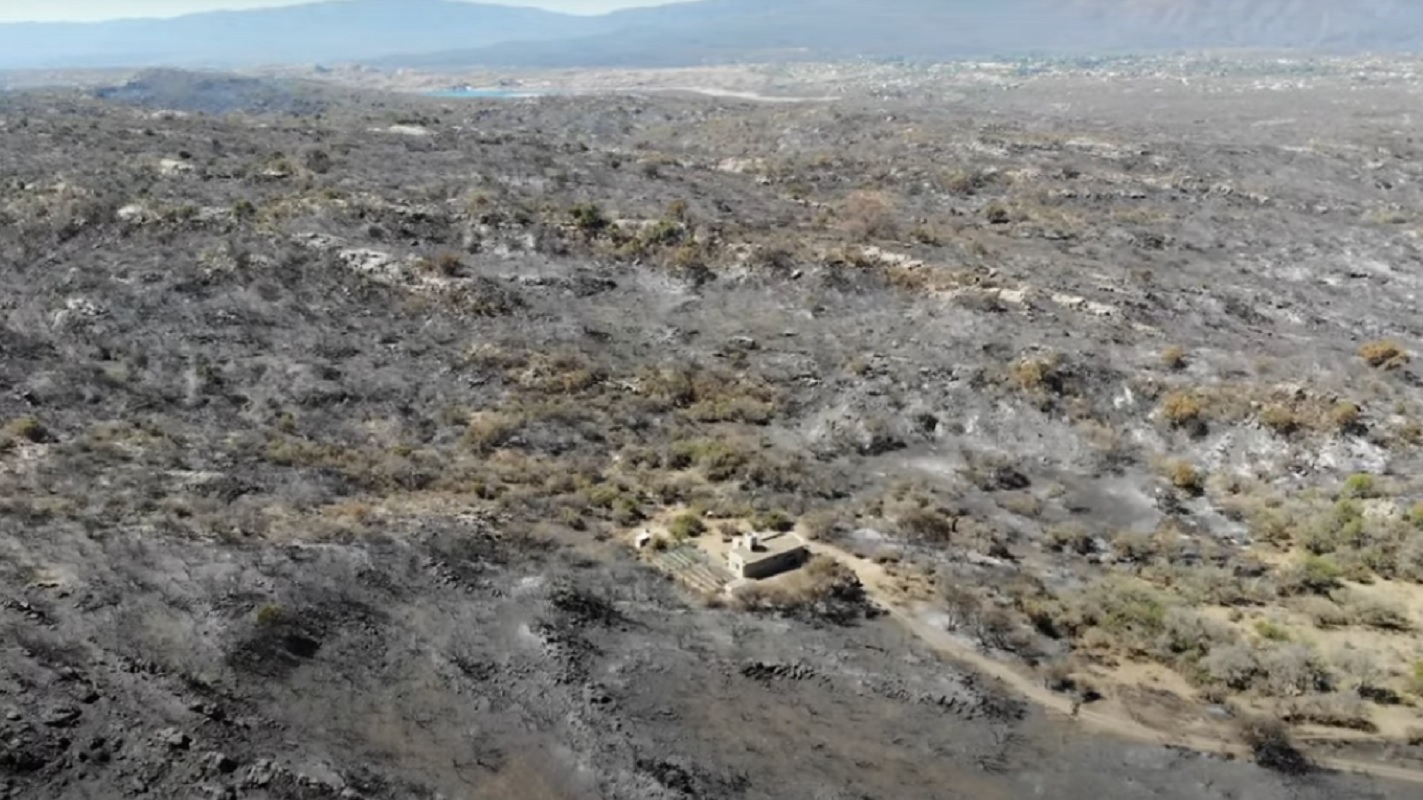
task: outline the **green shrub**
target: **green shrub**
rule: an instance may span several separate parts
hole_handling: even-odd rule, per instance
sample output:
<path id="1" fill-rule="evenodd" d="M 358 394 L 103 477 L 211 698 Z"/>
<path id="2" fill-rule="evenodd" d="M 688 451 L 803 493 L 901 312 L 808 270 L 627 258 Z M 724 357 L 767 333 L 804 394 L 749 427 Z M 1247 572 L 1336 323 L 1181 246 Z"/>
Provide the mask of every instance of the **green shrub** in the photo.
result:
<path id="1" fill-rule="evenodd" d="M 610 226 L 611 222 L 598 205 L 593 203 L 576 204 L 570 211 L 574 224 L 578 229 L 586 234 L 594 235 L 602 232 Z"/>
<path id="2" fill-rule="evenodd" d="M 690 512 L 677 515 L 669 524 L 668 529 L 671 536 L 679 541 L 698 536 L 705 532 L 706 526 L 700 516 Z"/>
<path id="3" fill-rule="evenodd" d="M 729 481 L 739 473 L 748 461 L 747 453 L 733 444 L 720 440 L 705 439 L 701 440 L 677 442 L 669 449 L 667 463 L 671 469 L 685 469 L 696 465 L 703 470 L 707 479 L 716 482 Z"/>
<path id="4" fill-rule="evenodd" d="M 1301 545 L 1313 555 L 1326 555 L 1344 548 L 1358 548 L 1366 542 L 1367 534 L 1362 506 L 1355 499 L 1340 499 L 1327 513 L 1320 516 L 1307 525 L 1300 538 Z"/>
<path id="5" fill-rule="evenodd" d="M 34 443 L 46 442 L 49 438 L 49 433 L 47 429 L 37 418 L 30 416 L 25 416 L 13 419 L 0 426 L 0 440 L 23 441 Z"/>
<path id="6" fill-rule="evenodd" d="M 273 603 L 269 603 L 261 606 L 257 609 L 255 616 L 256 623 L 261 626 L 268 627 L 275 625 L 283 621 L 285 614 L 281 606 Z"/>
<path id="7" fill-rule="evenodd" d="M 1169 604 L 1165 597 L 1150 585 L 1138 580 L 1123 578 L 1110 578 L 1089 589 L 1080 600 L 1079 611 L 1082 621 L 1086 626 L 1100 628 L 1126 646 L 1135 649 L 1147 649 L 1165 631 Z"/>
<path id="8" fill-rule="evenodd" d="M 1365 473 L 1358 473 L 1350 476 L 1346 481 L 1340 493 L 1340 497 L 1344 499 L 1371 499 L 1381 496 L 1373 476 Z"/>
<path id="9" fill-rule="evenodd" d="M 739 396 L 735 397 L 722 397 L 700 401 L 688 408 L 686 412 L 689 417 L 699 422 L 707 423 L 722 422 L 737 422 L 754 425 L 765 425 L 771 421 L 775 410 L 773 405 L 751 397 Z"/>
<path id="10" fill-rule="evenodd" d="M 1278 642 L 1286 642 L 1291 640 L 1292 636 L 1287 628 L 1272 621 L 1263 619 L 1256 622 L 1255 627 L 1256 633 L 1266 640 Z"/>
<path id="11" fill-rule="evenodd" d="M 755 528 L 759 530 L 767 530 L 777 532 L 789 532 L 795 528 L 795 520 L 782 510 L 771 510 L 757 515 L 752 521 Z"/>
<path id="12" fill-rule="evenodd" d="M 645 518 L 640 505 L 636 499 L 628 496 L 621 496 L 613 503 L 612 516 L 614 522 L 624 527 L 636 524 Z"/>
<path id="13" fill-rule="evenodd" d="M 1326 557 L 1310 556 L 1303 561 L 1303 575 L 1305 588 L 1317 594 L 1325 594 L 1338 587 L 1342 572 L 1336 562 Z"/>

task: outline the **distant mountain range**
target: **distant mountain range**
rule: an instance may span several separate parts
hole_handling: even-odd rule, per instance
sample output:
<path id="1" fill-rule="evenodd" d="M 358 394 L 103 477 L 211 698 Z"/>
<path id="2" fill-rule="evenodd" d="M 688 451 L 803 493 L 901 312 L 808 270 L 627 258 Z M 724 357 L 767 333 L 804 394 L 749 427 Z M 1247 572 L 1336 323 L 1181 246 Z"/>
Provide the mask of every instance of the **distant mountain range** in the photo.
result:
<path id="1" fill-rule="evenodd" d="M 226 67 L 277 64 L 361 61 L 389 55 L 478 47 L 516 40 L 531 41 L 592 35 L 609 31 L 599 20 L 528 8 L 435 0 L 328 0 L 295 6 L 202 13 L 167 19 L 134 19 L 92 23 L 25 23 L 0 25 L 0 68 L 183 66 Z"/>
<path id="2" fill-rule="evenodd" d="M 163 20 L 132 20 L 78 24 L 40 23 L 0 25 L 0 68 L 39 68 L 172 65 L 230 67 L 263 64 L 362 62 L 390 66 L 666 66 L 749 60 L 794 60 L 847 57 L 944 59 L 967 56 L 1221 48 L 1303 48 L 1332 51 L 1423 50 L 1423 3 L 1418 0 L 704 0 L 583 17 L 525 8 L 440 0 L 343 0 L 269 9 L 205 13 Z"/>

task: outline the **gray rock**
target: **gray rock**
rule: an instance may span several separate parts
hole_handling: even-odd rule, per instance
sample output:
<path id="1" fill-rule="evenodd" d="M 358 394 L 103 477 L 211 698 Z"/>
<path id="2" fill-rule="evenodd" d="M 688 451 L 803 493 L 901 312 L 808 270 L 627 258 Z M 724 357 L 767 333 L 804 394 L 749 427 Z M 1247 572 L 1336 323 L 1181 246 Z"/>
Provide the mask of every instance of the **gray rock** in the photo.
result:
<path id="1" fill-rule="evenodd" d="M 281 769 L 268 759 L 261 759 L 248 768 L 244 781 L 244 785 L 259 788 L 268 786 L 277 776 Z"/>
<path id="2" fill-rule="evenodd" d="M 191 738 L 187 734 L 172 728 L 161 730 L 157 735 L 157 739 L 171 749 L 176 750 L 185 750 L 189 748 L 192 742 Z"/>
<path id="3" fill-rule="evenodd" d="M 219 752 L 213 752 L 208 754 L 205 765 L 209 771 L 221 774 L 231 774 L 237 769 L 239 765 L 237 761 L 223 753 Z"/>
<path id="4" fill-rule="evenodd" d="M 41 719 L 42 723 L 48 727 L 65 728 L 74 725 L 82 715 L 81 710 L 71 707 L 61 705 L 46 712 Z"/>

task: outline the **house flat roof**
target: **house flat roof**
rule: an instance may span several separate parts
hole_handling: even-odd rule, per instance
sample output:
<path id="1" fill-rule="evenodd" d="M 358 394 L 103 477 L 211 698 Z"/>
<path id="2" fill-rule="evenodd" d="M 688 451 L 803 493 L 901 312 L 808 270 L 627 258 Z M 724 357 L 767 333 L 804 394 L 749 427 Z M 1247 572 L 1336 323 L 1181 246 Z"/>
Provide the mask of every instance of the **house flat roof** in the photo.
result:
<path id="1" fill-rule="evenodd" d="M 752 563 L 765 559 L 779 556 L 792 551 L 805 547 L 805 542 L 801 537 L 793 533 L 772 533 L 770 534 L 758 534 L 760 549 L 753 551 L 746 548 L 742 543 L 743 539 L 738 538 L 738 543 L 732 548 L 731 552 L 741 557 L 745 563 Z"/>

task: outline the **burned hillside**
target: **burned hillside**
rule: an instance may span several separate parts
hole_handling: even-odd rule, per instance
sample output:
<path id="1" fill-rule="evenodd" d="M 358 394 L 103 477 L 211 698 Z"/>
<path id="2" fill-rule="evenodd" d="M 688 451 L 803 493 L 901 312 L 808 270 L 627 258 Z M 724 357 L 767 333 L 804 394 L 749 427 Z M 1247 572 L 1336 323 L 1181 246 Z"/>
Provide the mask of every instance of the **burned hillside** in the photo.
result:
<path id="1" fill-rule="evenodd" d="M 1171 80 L 1105 94 L 1094 82 L 1051 78 L 935 104 L 865 97 L 787 105 L 637 95 L 476 101 L 343 93 L 314 107 L 218 116 L 68 93 L 10 93 L 0 105 L 0 586 L 0 797 L 943 797 L 1020 797 L 1051 786 L 1063 797 L 1403 797 L 1417 760 L 1423 685 L 1423 487 L 1416 478 L 1423 422 L 1418 373 L 1419 149 L 1388 109 L 1413 96 L 1408 85 L 1266 91 L 1222 76 L 1209 97 Z M 749 607 L 696 597 L 640 562 L 622 540 L 674 513 L 685 536 L 728 534 L 732 525 L 795 529 L 820 550 L 810 598 L 768 592 Z M 1242 724 L 1275 719 L 1318 768 L 1305 782 L 1250 764 Z M 1071 702 L 1075 723 L 1012 690 L 1018 680 Z M 997 665 L 989 676 L 947 657 L 957 646 Z"/>

